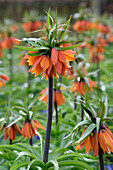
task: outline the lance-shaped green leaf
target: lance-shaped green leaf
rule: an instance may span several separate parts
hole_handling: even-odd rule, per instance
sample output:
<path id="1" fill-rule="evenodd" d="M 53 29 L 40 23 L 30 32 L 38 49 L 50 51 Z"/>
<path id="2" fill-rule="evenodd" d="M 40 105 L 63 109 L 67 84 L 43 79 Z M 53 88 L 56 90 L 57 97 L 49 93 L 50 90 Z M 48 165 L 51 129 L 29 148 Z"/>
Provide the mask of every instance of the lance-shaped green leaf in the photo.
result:
<path id="1" fill-rule="evenodd" d="M 69 41 L 61 41 L 58 43 L 56 43 L 56 46 L 58 46 L 69 43 L 77 43 L 75 45 L 79 43 L 81 43 L 81 41 L 77 41 L 71 40 Z"/>
<path id="2" fill-rule="evenodd" d="M 59 166 L 57 161 L 55 160 L 51 160 L 47 162 L 45 167 L 48 169 L 50 167 L 52 166 L 50 165 L 54 166 L 54 170 L 59 170 Z"/>
<path id="3" fill-rule="evenodd" d="M 38 159 L 34 159 L 31 161 L 30 162 L 28 165 L 28 166 L 27 170 L 28 170 L 33 166 L 31 165 L 36 165 L 41 167 L 42 168 L 46 167 L 45 166 L 45 164 L 43 163 L 44 162 Z"/>
<path id="4" fill-rule="evenodd" d="M 15 121 L 14 121 L 7 126 L 8 127 L 12 126 L 14 124 L 23 118 L 22 117 L 21 115 L 19 118 L 15 119 Z"/>
<path id="5" fill-rule="evenodd" d="M 113 120 L 112 120 L 109 118 L 103 118 L 103 122 L 106 121 L 108 121 L 113 122 Z"/>
<path id="6" fill-rule="evenodd" d="M 43 146 L 42 137 L 39 132 L 35 129 L 35 133 L 39 136 L 41 145 L 41 157 L 43 157 Z"/>
<path id="7" fill-rule="evenodd" d="M 32 53 L 28 52 L 29 57 L 30 56 L 34 56 L 32 57 L 36 56 L 40 56 L 46 54 L 48 50 L 43 50 L 45 51 L 39 51 L 35 53 Z"/>
<path id="8" fill-rule="evenodd" d="M 76 44 L 72 46 L 66 47 L 59 47 L 55 46 L 55 48 L 58 50 L 62 50 L 60 51 L 65 50 L 69 50 L 74 48 L 82 44 L 83 42 Z"/>
<path id="9" fill-rule="evenodd" d="M 92 113 L 95 119 L 97 115 L 95 111 L 87 101 L 87 98 L 86 98 L 82 95 L 76 90 L 76 92 L 80 95 L 83 100 L 82 103 L 86 103 L 87 107 L 89 108 Z"/>
<path id="10" fill-rule="evenodd" d="M 76 167 L 76 170 L 78 169 L 78 166 L 80 170 L 85 170 L 85 169 L 89 170 L 93 170 L 94 169 L 87 164 L 81 161 L 73 160 L 65 160 L 59 163 L 59 167 L 63 167 L 64 169 L 65 166 L 70 168 L 70 165 L 72 168 L 72 165 L 75 169 Z"/>
<path id="11" fill-rule="evenodd" d="M 94 120 L 95 116 L 94 115 L 87 107 L 82 104 L 81 103 L 82 108 L 87 112 L 91 119 L 92 120 Z"/>
<path id="12" fill-rule="evenodd" d="M 79 140 L 74 143 L 76 144 L 86 139 L 91 133 L 96 126 L 97 125 L 93 123 L 89 126 L 88 127 L 84 133 Z"/>
<path id="13" fill-rule="evenodd" d="M 49 47 L 41 46 L 37 48 L 30 47 L 20 46 L 14 46 L 17 48 L 29 51 L 36 51 L 36 52 L 40 50 L 50 50 Z"/>
<path id="14" fill-rule="evenodd" d="M 100 105 L 98 115 L 99 118 L 100 116 L 101 120 L 103 120 L 105 112 L 105 107 L 104 102 L 100 101 Z"/>
<path id="15" fill-rule="evenodd" d="M 101 122 L 101 120 L 98 116 L 96 119 L 96 127 L 97 137 L 98 135 Z"/>
<path id="16" fill-rule="evenodd" d="M 49 155 L 49 160 L 54 160 L 55 159 L 61 155 L 65 154 L 63 153 L 69 150 L 66 148 L 57 148 L 53 150 Z"/>
<path id="17" fill-rule="evenodd" d="M 106 118 L 107 117 L 108 107 L 107 95 L 106 95 L 104 104 L 105 106 L 105 111 L 104 118 Z"/>
<path id="18" fill-rule="evenodd" d="M 18 170 L 19 168 L 26 167 L 29 163 L 29 161 L 25 161 L 27 162 L 21 162 L 14 166 L 9 169 L 11 170 Z"/>
<path id="19" fill-rule="evenodd" d="M 71 134 L 72 136 L 72 134 L 78 127 L 91 124 L 91 121 L 87 120 L 82 120 L 84 121 L 79 122 L 74 128 L 70 134 L 63 138 L 65 139 L 69 137 Z"/>
<path id="20" fill-rule="evenodd" d="M 41 38 L 23 38 L 23 41 L 26 41 L 30 43 L 34 42 L 40 44 L 42 46 L 46 46 L 47 45 L 46 41 Z M 33 42 L 30 42 L 31 41 Z M 32 43 L 32 45 L 33 45 L 33 44 Z"/>
<path id="21" fill-rule="evenodd" d="M 63 39 L 66 33 L 66 31 L 62 31 L 59 35 L 58 39 L 60 40 L 64 40 Z M 72 16 L 71 15 L 69 19 L 66 23 L 66 27 L 65 25 L 64 29 L 67 30 L 70 23 L 71 19 Z"/>

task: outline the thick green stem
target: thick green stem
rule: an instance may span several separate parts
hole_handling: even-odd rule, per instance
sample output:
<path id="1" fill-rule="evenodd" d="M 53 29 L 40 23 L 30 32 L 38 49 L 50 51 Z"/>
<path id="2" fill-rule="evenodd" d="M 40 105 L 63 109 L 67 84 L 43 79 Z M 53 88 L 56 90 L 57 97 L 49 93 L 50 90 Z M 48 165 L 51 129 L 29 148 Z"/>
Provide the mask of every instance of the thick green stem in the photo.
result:
<path id="1" fill-rule="evenodd" d="M 105 170 L 104 159 L 103 155 L 103 151 L 101 147 L 99 145 L 99 162 L 100 170 Z"/>
<path id="2" fill-rule="evenodd" d="M 46 133 L 45 144 L 44 149 L 43 162 L 46 163 L 48 162 L 48 156 L 49 152 L 50 140 L 51 132 L 52 118 L 53 104 L 53 79 L 51 76 L 49 79 L 48 95 L 48 111 L 47 124 Z"/>

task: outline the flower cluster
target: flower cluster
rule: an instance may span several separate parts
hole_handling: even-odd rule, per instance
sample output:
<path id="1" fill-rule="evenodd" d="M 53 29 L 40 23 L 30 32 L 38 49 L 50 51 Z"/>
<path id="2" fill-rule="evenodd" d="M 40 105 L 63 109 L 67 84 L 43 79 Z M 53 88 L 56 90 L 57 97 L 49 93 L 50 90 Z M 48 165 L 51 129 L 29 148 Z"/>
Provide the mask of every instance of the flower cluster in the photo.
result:
<path id="1" fill-rule="evenodd" d="M 65 98 L 60 90 L 53 90 L 53 103 L 57 102 L 55 103 L 59 106 L 60 106 L 64 104 L 65 102 Z M 39 97 L 39 100 L 44 101 L 46 103 L 48 103 L 48 88 L 47 88 L 43 90 L 39 93 L 43 95 Z"/>
<path id="2" fill-rule="evenodd" d="M 75 95 L 77 90 L 80 94 L 85 95 L 85 92 L 88 87 L 89 87 L 90 91 L 93 91 L 93 87 L 96 88 L 96 85 L 97 83 L 91 80 L 87 77 L 87 72 L 85 68 L 85 66 L 81 61 L 78 65 L 77 70 L 76 68 L 75 74 L 73 71 L 72 74 L 67 78 L 72 79 L 74 79 L 74 81 L 70 89 L 70 92 L 75 92 Z"/>
<path id="3" fill-rule="evenodd" d="M 4 140 L 6 140 L 9 136 L 9 139 L 14 140 L 15 140 L 16 134 L 16 132 L 20 134 L 22 134 L 21 130 L 20 129 L 16 123 L 15 123 L 12 125 L 11 126 L 9 129 L 5 123 L 1 126 L 0 131 L 4 128 Z"/>
<path id="4" fill-rule="evenodd" d="M 103 151 L 108 153 L 109 155 L 111 151 L 112 153 L 113 151 L 113 134 L 107 126 L 103 124 L 102 123 L 98 134 L 97 136 L 96 127 L 92 132 L 82 143 L 75 147 L 75 150 L 79 150 L 77 149 L 81 150 L 84 146 L 85 148 L 86 155 L 87 154 L 89 154 L 91 149 L 93 149 L 93 155 L 96 156 L 97 156 L 97 155 L 99 151 L 99 146 L 101 147 Z M 87 128 L 85 128 L 81 136 L 82 137 Z"/>
<path id="5" fill-rule="evenodd" d="M 32 138 L 33 135 L 37 136 L 36 132 L 35 134 L 35 128 L 38 132 L 38 129 L 47 130 L 36 120 L 29 120 L 31 121 L 27 121 L 23 123 L 22 131 L 22 135 L 25 137 L 30 138 L 28 139 Z"/>
<path id="6" fill-rule="evenodd" d="M 29 72 L 34 73 L 35 73 L 35 76 L 38 76 L 41 72 L 43 77 L 44 75 L 46 80 L 48 77 L 52 77 L 54 75 L 56 78 L 58 73 L 59 74 L 60 74 L 65 77 L 65 73 L 66 71 L 69 72 L 69 69 L 67 68 L 71 67 L 69 65 L 69 61 L 74 61 L 75 59 L 74 54 L 75 54 L 77 53 L 71 50 L 67 50 L 61 51 L 54 48 L 53 47 L 51 54 L 51 56 L 43 55 L 31 57 L 31 56 L 27 54 L 25 57 L 25 58 L 29 64 L 29 65 L 33 65 L 32 69 L 31 67 L 29 71 Z M 32 53 L 36 54 L 34 53 L 36 52 L 31 52 L 30 50 L 29 54 Z"/>
<path id="7" fill-rule="evenodd" d="M 41 28 L 42 24 L 41 21 L 37 21 L 33 22 L 32 21 L 28 21 L 28 22 L 22 24 L 22 26 L 24 30 L 26 33 L 30 32 L 35 31 Z"/>

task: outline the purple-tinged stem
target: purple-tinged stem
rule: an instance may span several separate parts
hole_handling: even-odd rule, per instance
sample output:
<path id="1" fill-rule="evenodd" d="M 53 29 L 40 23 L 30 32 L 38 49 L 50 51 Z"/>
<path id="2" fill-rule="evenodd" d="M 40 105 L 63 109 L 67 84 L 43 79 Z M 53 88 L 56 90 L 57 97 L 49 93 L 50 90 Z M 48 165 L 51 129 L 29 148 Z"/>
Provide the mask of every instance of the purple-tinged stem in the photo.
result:
<path id="1" fill-rule="evenodd" d="M 56 127 L 58 123 L 58 113 L 57 104 L 56 101 L 54 105 L 55 105 L 56 118 Z"/>
<path id="2" fill-rule="evenodd" d="M 99 145 L 99 162 L 100 170 L 105 170 L 104 159 L 103 155 L 103 151 L 101 147 Z"/>
<path id="3" fill-rule="evenodd" d="M 32 138 L 30 138 L 29 141 L 30 145 L 32 146 L 33 145 Z"/>
<path id="4" fill-rule="evenodd" d="M 12 145 L 12 140 L 10 138 L 10 145 Z"/>
<path id="5" fill-rule="evenodd" d="M 77 102 L 77 96 L 75 94 L 74 99 L 74 109 L 76 110 L 77 109 L 77 105 L 76 100 Z"/>
<path id="6" fill-rule="evenodd" d="M 49 90 L 48 93 L 48 111 L 47 124 L 46 133 L 45 144 L 44 149 L 43 162 L 46 163 L 48 162 L 48 156 L 49 152 L 50 140 L 51 132 L 52 118 L 53 104 L 53 79 L 51 76 L 49 79 L 49 83 L 48 87 L 49 85 L 48 90 Z"/>

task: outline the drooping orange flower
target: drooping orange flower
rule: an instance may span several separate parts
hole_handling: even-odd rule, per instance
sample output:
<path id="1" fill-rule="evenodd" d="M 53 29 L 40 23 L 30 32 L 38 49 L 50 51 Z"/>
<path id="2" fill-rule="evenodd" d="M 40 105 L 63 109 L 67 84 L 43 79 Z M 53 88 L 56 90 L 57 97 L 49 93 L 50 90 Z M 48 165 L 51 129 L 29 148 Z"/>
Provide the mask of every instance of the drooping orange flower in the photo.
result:
<path id="1" fill-rule="evenodd" d="M 86 155 L 87 154 L 89 154 L 91 149 L 93 149 L 93 155 L 96 156 L 97 156 L 97 155 L 99 151 L 99 144 L 100 146 L 105 153 L 106 151 L 109 155 L 110 152 L 113 152 L 113 134 L 107 126 L 102 124 L 100 128 L 98 136 L 97 135 L 96 129 L 94 129 L 92 133 L 86 138 L 88 139 L 85 139 L 82 143 L 75 147 L 75 150 L 79 150 L 77 149 L 81 150 L 84 146 L 85 148 Z M 85 128 L 81 136 L 83 135 L 87 128 Z"/>
<path id="2" fill-rule="evenodd" d="M 80 94 L 85 95 L 86 88 L 88 87 L 85 81 L 86 80 L 82 80 L 79 82 L 75 82 L 73 83 L 71 89 L 70 87 L 70 92 L 75 92 L 76 95 L 76 89 Z M 93 87 L 95 87 L 96 89 L 96 85 L 97 83 L 93 81 L 88 78 L 89 86 L 90 91 L 93 91 Z"/>
<path id="3" fill-rule="evenodd" d="M 98 24 L 97 26 L 97 30 L 103 34 L 106 34 L 111 32 L 110 27 L 107 26 L 102 24 Z"/>
<path id="4" fill-rule="evenodd" d="M 15 25 L 11 25 L 11 29 L 13 32 L 17 32 L 18 30 L 18 26 L 14 24 Z"/>
<path id="5" fill-rule="evenodd" d="M 16 134 L 16 132 L 20 134 L 22 134 L 21 130 L 20 129 L 16 123 L 15 123 L 9 128 L 7 127 L 5 123 L 1 126 L 0 131 L 4 128 L 4 140 L 6 140 L 9 136 L 9 139 L 14 140 L 15 140 Z"/>
<path id="6" fill-rule="evenodd" d="M 42 125 L 36 120 L 31 120 L 27 122 L 24 122 L 23 124 L 22 131 L 22 135 L 25 137 L 30 138 L 28 139 L 32 138 L 33 135 L 37 136 L 36 132 L 35 134 L 35 128 L 38 132 L 38 129 L 47 130 L 42 126 L 44 125 Z"/>
<path id="7" fill-rule="evenodd" d="M 6 81 L 10 80 L 9 79 L 8 76 L 4 75 L 0 75 L 0 88 L 1 90 L 2 86 L 6 86 L 5 80 Z"/>
<path id="8" fill-rule="evenodd" d="M 27 54 L 26 54 L 25 58 L 26 58 L 28 63 L 30 64 L 28 65 L 33 65 L 33 66 L 29 71 L 29 72 L 34 73 L 35 73 L 35 76 L 38 76 L 41 72 L 43 77 L 44 75 L 46 80 L 48 77 L 52 77 L 54 75 L 56 78 L 58 73 L 59 74 L 60 74 L 65 77 L 65 73 L 66 71 L 69 72 L 69 69 L 67 68 L 71 67 L 69 65 L 69 61 L 74 61 L 75 59 L 74 54 L 76 54 L 76 52 L 71 50 L 68 50 L 60 51 L 54 48 L 53 48 L 51 53 L 51 57 L 45 55 L 37 56 L 34 57 Z M 36 53 L 31 51 L 28 53 Z"/>
<path id="9" fill-rule="evenodd" d="M 53 103 L 55 103 L 56 102 L 58 106 L 60 106 L 64 104 L 65 102 L 65 98 L 61 92 L 60 90 L 53 90 Z M 46 103 L 48 103 L 48 88 L 47 88 L 43 90 L 39 93 L 43 95 L 39 97 L 39 100 L 44 101 Z"/>
<path id="10" fill-rule="evenodd" d="M 68 79 L 74 79 L 74 81 L 70 89 L 71 94 L 73 92 L 75 92 L 75 95 L 77 90 L 80 94 L 85 95 L 85 90 L 86 92 L 87 87 L 89 87 L 90 91 L 93 91 L 93 87 L 97 88 L 96 87 L 96 85 L 97 83 L 91 80 L 87 77 L 87 72 L 85 68 L 85 65 L 80 63 L 83 63 L 80 61 L 77 68 L 75 72 L 74 71 L 72 66 L 71 70 L 72 69 L 71 73 L 68 77 Z M 87 78 L 87 82 L 86 80 Z"/>
<path id="11" fill-rule="evenodd" d="M 9 49 L 13 48 L 13 45 L 19 45 L 20 43 L 20 41 L 16 38 L 11 36 L 9 37 L 5 37 L 3 41 L 2 42 L 2 48 L 5 49 Z"/>
<path id="12" fill-rule="evenodd" d="M 111 43 L 113 43 L 113 33 L 111 33 L 110 35 L 109 33 L 108 41 Z"/>
<path id="13" fill-rule="evenodd" d="M 4 57 L 3 56 L 2 47 L 2 42 L 0 40 L 0 58 Z"/>
<path id="14" fill-rule="evenodd" d="M 22 25 L 23 28 L 25 32 L 30 32 L 35 31 L 41 28 L 42 24 L 40 21 L 32 22 L 33 21 L 29 21 L 23 24 Z"/>
<path id="15" fill-rule="evenodd" d="M 73 30 L 75 30 L 80 33 L 84 32 L 82 31 L 87 31 L 93 29 L 95 25 L 95 24 L 90 21 L 84 20 L 80 20 L 82 21 L 77 21 L 73 26 Z"/>
<path id="16" fill-rule="evenodd" d="M 95 62 L 96 64 L 97 60 L 97 56 L 99 61 L 105 60 L 103 59 L 105 58 L 103 54 L 105 50 L 105 49 L 103 48 L 107 46 L 107 42 L 104 38 L 100 37 L 97 39 L 97 43 L 94 45 L 93 45 L 89 43 L 87 43 L 87 47 L 89 48 L 90 60 L 91 62 Z"/>

